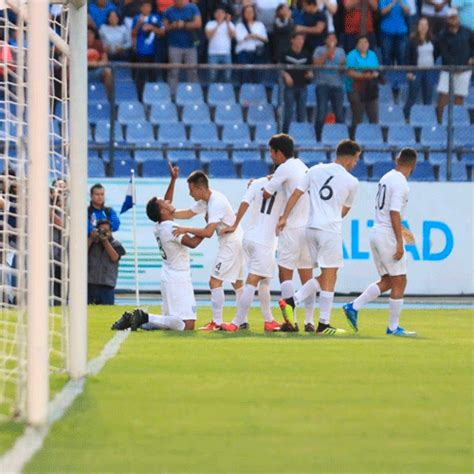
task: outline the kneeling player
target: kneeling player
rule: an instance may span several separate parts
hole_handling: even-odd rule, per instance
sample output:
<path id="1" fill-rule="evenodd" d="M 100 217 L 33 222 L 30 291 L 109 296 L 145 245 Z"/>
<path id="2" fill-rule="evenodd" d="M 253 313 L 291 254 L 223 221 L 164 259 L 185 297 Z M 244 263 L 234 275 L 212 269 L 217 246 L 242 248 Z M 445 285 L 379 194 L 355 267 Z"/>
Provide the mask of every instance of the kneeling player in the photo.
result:
<path id="1" fill-rule="evenodd" d="M 413 148 L 403 148 L 396 160 L 396 167 L 382 177 L 378 185 L 375 206 L 375 221 L 370 240 L 370 244 L 375 264 L 381 277 L 379 281 L 373 283 L 357 298 L 352 302 L 343 306 L 344 313 L 350 326 L 358 332 L 358 312 L 364 305 L 377 298 L 381 293 L 390 290 L 389 309 L 389 321 L 386 334 L 397 336 L 415 336 L 416 332 L 409 332 L 399 326 L 400 315 L 403 303 L 403 298 L 406 285 L 407 262 L 404 250 L 403 233 L 405 234 L 409 243 L 413 242 L 413 237 L 410 232 L 402 227 L 402 216 L 407 203 L 409 191 L 407 180 L 416 166 L 417 153 Z"/>
<path id="2" fill-rule="evenodd" d="M 173 232 L 174 226 L 173 215 L 175 209 L 171 202 L 173 198 L 175 183 L 179 173 L 179 168 L 170 166 L 171 180 L 164 199 L 153 198 L 147 203 L 146 212 L 149 219 L 156 223 L 154 232 L 160 251 L 163 263 L 161 275 L 162 307 L 163 315 L 149 314 L 139 308 L 132 313 L 124 313 L 121 319 L 112 325 L 112 329 L 126 329 L 130 327 L 133 331 L 146 323 L 148 328 L 183 330 L 194 330 L 196 315 L 196 304 L 192 284 L 188 248 L 196 248 L 203 239 L 197 236 L 192 237 L 186 234 L 175 236 Z"/>
<path id="3" fill-rule="evenodd" d="M 250 224 L 243 236 L 243 248 L 247 258 L 249 273 L 241 296 L 237 304 L 237 311 L 236 315 L 231 323 L 221 323 L 221 330 L 228 331 L 237 331 L 247 320 L 248 312 L 253 301 L 256 288 L 259 287 L 259 294 L 264 320 L 264 330 L 268 332 L 279 331 L 281 326 L 272 316 L 270 305 L 270 280 L 273 275 L 275 267 L 275 260 L 276 240 L 275 230 L 278 219 L 285 203 L 285 198 L 281 189 L 274 192 L 269 199 L 265 199 L 263 190 L 269 179 L 265 177 L 255 180 L 249 187 L 241 203 L 234 223 L 231 227 L 224 229 L 222 233 L 230 233 L 235 231 L 238 227 L 249 206 L 252 206 L 252 216 Z"/>

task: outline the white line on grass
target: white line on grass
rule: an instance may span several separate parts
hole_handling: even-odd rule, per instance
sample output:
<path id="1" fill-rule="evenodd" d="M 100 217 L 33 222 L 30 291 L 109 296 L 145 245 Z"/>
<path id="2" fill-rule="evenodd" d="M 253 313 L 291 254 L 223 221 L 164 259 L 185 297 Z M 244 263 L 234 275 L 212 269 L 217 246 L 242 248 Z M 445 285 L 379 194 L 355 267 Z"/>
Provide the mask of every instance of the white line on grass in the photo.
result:
<path id="1" fill-rule="evenodd" d="M 0 458 L 0 473 L 10 473 L 14 474 L 21 473 L 24 467 L 41 447 L 52 425 L 62 417 L 77 397 L 82 393 L 86 379 L 82 378 L 78 380 L 72 380 L 68 382 L 61 392 L 56 395 L 49 405 L 49 414 L 47 424 L 39 428 L 27 427 L 24 433 L 16 442 L 13 447 Z M 88 363 L 87 369 L 88 375 L 97 375 L 109 359 L 113 358 L 117 353 L 121 344 L 129 335 L 130 331 L 120 331 L 107 343 L 99 356 Z"/>

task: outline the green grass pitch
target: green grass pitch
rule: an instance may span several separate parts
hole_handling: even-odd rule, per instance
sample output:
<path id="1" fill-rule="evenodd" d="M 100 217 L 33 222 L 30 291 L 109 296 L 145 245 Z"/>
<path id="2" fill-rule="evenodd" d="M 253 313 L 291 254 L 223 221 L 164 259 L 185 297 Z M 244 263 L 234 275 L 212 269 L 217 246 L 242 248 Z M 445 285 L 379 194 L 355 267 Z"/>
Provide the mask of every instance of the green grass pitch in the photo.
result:
<path id="1" fill-rule="evenodd" d="M 27 466 L 26 472 L 394 472 L 472 472 L 472 312 L 465 310 L 406 310 L 403 315 L 403 324 L 421 335 L 416 339 L 385 337 L 386 312 L 379 309 L 361 312 L 361 334 L 327 338 L 304 334 L 264 334 L 260 314 L 255 308 L 250 317 L 251 331 L 232 334 L 212 333 L 139 332 L 130 334 L 115 358 L 110 360 L 99 375 L 88 380 L 85 390 L 62 420 L 53 426 L 43 448 Z M 108 327 L 123 309 L 94 308 L 89 311 L 90 356 L 95 356 L 112 333 Z M 0 427 L 0 446 L 4 451 L 21 430 L 18 425 L 8 424 Z M 346 328 L 341 309 L 334 309 L 333 324 Z M 199 309 L 200 323 L 207 322 L 211 310 Z M 230 320 L 234 311 L 228 308 L 224 319 Z"/>

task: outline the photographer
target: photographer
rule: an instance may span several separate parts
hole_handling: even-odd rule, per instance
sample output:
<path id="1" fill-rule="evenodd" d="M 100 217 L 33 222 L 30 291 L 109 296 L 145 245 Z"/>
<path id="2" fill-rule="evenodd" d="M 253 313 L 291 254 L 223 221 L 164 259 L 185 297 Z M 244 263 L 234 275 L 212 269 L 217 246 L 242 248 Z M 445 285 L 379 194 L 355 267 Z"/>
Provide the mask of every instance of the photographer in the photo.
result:
<path id="1" fill-rule="evenodd" d="M 97 228 L 93 230 L 88 239 L 88 304 L 93 304 L 114 305 L 114 291 L 116 284 L 118 274 L 119 260 L 126 253 L 121 243 L 113 238 L 111 225 L 108 220 L 104 219 L 97 222 Z"/>

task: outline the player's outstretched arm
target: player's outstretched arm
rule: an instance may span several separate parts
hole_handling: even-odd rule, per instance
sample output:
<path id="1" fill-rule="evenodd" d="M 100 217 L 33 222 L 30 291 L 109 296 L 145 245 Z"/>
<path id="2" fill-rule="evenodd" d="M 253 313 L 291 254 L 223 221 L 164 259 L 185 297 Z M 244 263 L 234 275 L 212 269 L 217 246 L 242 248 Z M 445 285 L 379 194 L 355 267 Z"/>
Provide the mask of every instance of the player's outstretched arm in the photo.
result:
<path id="1" fill-rule="evenodd" d="M 175 166 L 173 166 L 171 162 L 168 162 L 168 165 L 170 173 L 170 182 L 164 197 L 164 200 L 167 200 L 171 202 L 173 201 L 175 185 L 176 181 L 179 176 L 179 167 Z"/>
<path id="2" fill-rule="evenodd" d="M 177 236 L 185 234 L 191 234 L 197 237 L 206 238 L 211 238 L 215 231 L 218 223 L 210 223 L 204 228 L 179 227 L 174 227 L 173 231 L 173 235 Z"/>
<path id="3" fill-rule="evenodd" d="M 185 234 L 182 239 L 181 241 L 182 245 L 192 249 L 196 248 L 202 241 L 203 239 L 202 237 L 192 236 Z"/>
<path id="4" fill-rule="evenodd" d="M 397 244 L 396 245 L 396 251 L 393 257 L 397 261 L 401 259 L 404 253 L 403 239 L 402 232 L 401 216 L 400 212 L 396 211 L 390 211 L 390 215 L 391 223 L 396 239 Z"/>
<path id="5" fill-rule="evenodd" d="M 236 218 L 232 226 L 227 227 L 222 230 L 222 234 L 226 234 L 235 232 L 247 210 L 250 204 L 244 201 L 240 204 L 238 211 L 236 215 Z"/>
<path id="6" fill-rule="evenodd" d="M 197 214 L 192 211 L 193 210 L 187 209 L 185 210 L 176 210 L 173 214 L 173 218 L 176 219 L 180 219 L 184 220 L 185 219 L 189 219 L 195 216 Z"/>
<path id="7" fill-rule="evenodd" d="M 297 188 L 294 191 L 290 197 L 287 203 L 284 211 L 278 222 L 277 227 L 277 234 L 282 231 L 286 224 L 289 215 L 300 198 L 305 192 Z"/>

